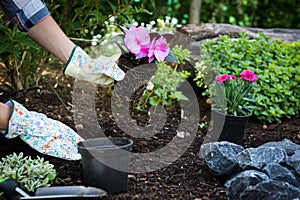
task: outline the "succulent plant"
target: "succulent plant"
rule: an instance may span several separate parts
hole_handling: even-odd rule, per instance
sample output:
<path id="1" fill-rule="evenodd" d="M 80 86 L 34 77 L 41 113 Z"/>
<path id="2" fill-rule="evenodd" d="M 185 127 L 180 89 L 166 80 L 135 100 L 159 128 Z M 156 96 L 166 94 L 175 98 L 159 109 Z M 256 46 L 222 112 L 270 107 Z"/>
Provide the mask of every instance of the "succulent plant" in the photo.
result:
<path id="1" fill-rule="evenodd" d="M 37 188 L 50 186 L 51 182 L 55 179 L 56 175 L 56 170 L 54 169 L 54 165 L 50 164 L 48 161 L 44 161 L 44 158 L 37 157 L 36 159 L 32 159 L 29 155 L 24 157 L 22 152 L 18 155 L 15 153 L 8 155 L 4 158 L 1 159 L 0 164 L 0 178 L 4 178 L 13 179 L 18 183 L 21 188 L 25 189 L 30 192 L 34 192 Z"/>

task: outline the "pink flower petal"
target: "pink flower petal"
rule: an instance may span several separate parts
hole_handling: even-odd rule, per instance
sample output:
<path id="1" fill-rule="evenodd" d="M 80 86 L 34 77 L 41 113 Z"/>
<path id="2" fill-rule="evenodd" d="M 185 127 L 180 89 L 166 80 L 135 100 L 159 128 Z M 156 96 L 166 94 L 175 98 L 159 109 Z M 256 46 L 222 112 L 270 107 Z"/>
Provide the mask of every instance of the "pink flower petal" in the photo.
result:
<path id="1" fill-rule="evenodd" d="M 142 45 L 140 48 L 140 49 L 139 53 L 137 53 L 134 55 L 138 58 L 142 58 L 147 56 L 148 54 L 149 49 L 150 47 L 150 43 L 146 45 Z"/>
<path id="2" fill-rule="evenodd" d="M 149 44 L 150 40 L 150 36 L 146 28 L 142 27 L 141 26 L 137 28 L 133 26 L 126 32 L 124 42 L 126 46 L 130 51 L 131 52 L 135 54 L 140 54 L 141 48 L 144 52 L 145 50 L 145 48 L 142 49 L 142 46 Z M 142 52 L 141 51 L 141 55 L 143 55 L 146 53 Z"/>
<path id="3" fill-rule="evenodd" d="M 155 51 L 154 52 L 155 56 L 158 61 L 163 61 L 165 58 L 169 53 L 169 48 L 168 48 L 166 39 L 162 36 L 157 40 L 157 41 L 155 45 L 156 45 Z"/>
<path id="4" fill-rule="evenodd" d="M 230 78 L 233 80 L 238 80 L 238 79 L 235 75 L 231 75 Z"/>
<path id="5" fill-rule="evenodd" d="M 221 84 L 222 83 L 231 78 L 231 76 L 227 74 L 222 75 L 216 76 L 216 81 Z"/>
<path id="6" fill-rule="evenodd" d="M 240 75 L 242 79 L 244 79 L 251 82 L 256 82 L 258 79 L 257 75 L 253 72 L 250 70 L 244 70 Z"/>
<path id="7" fill-rule="evenodd" d="M 150 36 L 146 28 L 145 28 L 141 26 L 136 29 L 135 30 L 136 39 L 140 45 L 147 45 L 150 41 Z"/>
<path id="8" fill-rule="evenodd" d="M 149 62 L 153 61 L 154 57 L 159 61 L 163 61 L 165 58 L 169 53 L 169 48 L 167 46 L 167 42 L 165 38 L 161 36 L 158 40 L 155 38 L 153 38 L 153 39 L 150 46 L 148 54 L 149 60 Z"/>
<path id="9" fill-rule="evenodd" d="M 135 54 L 138 54 L 141 50 L 141 49 L 140 45 L 136 42 L 132 40 L 127 40 L 127 42 L 125 42 L 125 44 L 130 51 L 131 52 Z"/>
<path id="10" fill-rule="evenodd" d="M 153 61 L 154 59 L 154 54 L 156 43 L 156 38 L 153 38 L 152 43 L 151 41 L 148 53 L 148 56 L 149 60 L 148 61 L 149 63 Z"/>
<path id="11" fill-rule="evenodd" d="M 150 63 L 154 60 L 154 56 L 150 57 L 149 56 L 148 62 Z"/>

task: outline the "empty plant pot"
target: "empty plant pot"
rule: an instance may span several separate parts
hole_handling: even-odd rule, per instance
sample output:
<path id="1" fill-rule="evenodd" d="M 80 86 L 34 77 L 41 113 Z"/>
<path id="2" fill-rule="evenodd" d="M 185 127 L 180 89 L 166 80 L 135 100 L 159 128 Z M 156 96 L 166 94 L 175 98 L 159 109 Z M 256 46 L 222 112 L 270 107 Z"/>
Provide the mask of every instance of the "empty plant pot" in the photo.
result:
<path id="1" fill-rule="evenodd" d="M 78 148 L 79 152 L 82 156 L 82 163 L 84 175 L 85 180 L 87 184 L 91 186 L 95 186 L 105 190 L 109 193 L 127 192 L 128 176 L 129 154 L 131 150 L 133 141 L 127 138 L 117 137 L 112 138 L 99 138 L 89 139 L 78 143 Z"/>

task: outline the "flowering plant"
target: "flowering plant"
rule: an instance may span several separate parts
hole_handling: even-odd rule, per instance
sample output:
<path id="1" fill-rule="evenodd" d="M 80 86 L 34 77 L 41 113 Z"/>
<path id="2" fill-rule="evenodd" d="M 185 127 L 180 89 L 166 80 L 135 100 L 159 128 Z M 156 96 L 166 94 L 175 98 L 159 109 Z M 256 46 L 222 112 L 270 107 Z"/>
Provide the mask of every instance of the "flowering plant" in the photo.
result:
<path id="1" fill-rule="evenodd" d="M 158 38 L 154 37 L 151 41 L 150 35 L 147 30 L 147 29 L 141 26 L 137 27 L 133 26 L 125 33 L 125 36 L 124 41 L 127 48 L 128 48 L 130 52 L 135 54 L 136 58 L 139 58 L 148 57 L 148 63 L 152 62 L 155 58 L 159 61 L 163 61 L 169 53 L 169 49 L 167 45 L 167 41 L 165 37 L 161 36 Z"/>
<path id="2" fill-rule="evenodd" d="M 155 33 L 149 33 L 145 27 L 141 26 L 135 27 L 137 26 L 130 26 L 130 28 L 125 30 L 125 29 L 120 27 L 124 34 L 118 35 L 114 37 L 122 42 L 120 47 L 123 51 L 133 55 L 136 59 L 141 60 L 147 59 L 147 62 L 150 63 L 156 60 L 160 62 L 165 61 L 172 63 L 173 62 L 178 62 L 173 52 L 171 52 L 168 46 L 168 42 L 173 38 L 173 35 L 168 33 L 163 34 Z M 121 47 L 121 46 L 125 47 L 125 49 Z"/>
<path id="3" fill-rule="evenodd" d="M 236 116 L 250 114 L 246 112 L 248 108 L 248 110 L 254 107 L 248 104 L 255 101 L 251 98 L 251 91 L 254 82 L 258 81 L 258 76 L 253 72 L 249 70 L 245 70 L 241 73 L 239 78 L 233 75 L 224 74 L 222 75 L 216 76 L 215 80 L 211 89 L 212 98 L 213 104 L 213 110 L 217 110 L 227 114 Z"/>
<path id="4" fill-rule="evenodd" d="M 170 33 L 161 33 L 153 32 L 149 33 L 145 27 L 141 26 L 130 26 L 128 30 L 120 27 L 124 34 L 122 34 L 115 36 L 116 42 L 122 42 L 118 44 L 124 54 L 123 55 L 122 62 L 119 62 L 119 66 L 125 69 L 129 69 L 138 65 L 155 62 L 157 69 L 155 73 L 148 82 L 142 95 L 142 96 L 137 103 L 136 110 L 141 111 L 150 106 L 156 106 L 160 105 L 165 106 L 171 106 L 178 101 L 183 100 L 188 100 L 188 98 L 178 90 L 179 85 L 184 82 L 186 78 L 190 75 L 190 73 L 178 68 L 179 65 L 184 65 L 186 60 L 188 62 L 191 52 L 187 49 L 185 49 L 180 45 L 169 44 L 176 36 Z"/>

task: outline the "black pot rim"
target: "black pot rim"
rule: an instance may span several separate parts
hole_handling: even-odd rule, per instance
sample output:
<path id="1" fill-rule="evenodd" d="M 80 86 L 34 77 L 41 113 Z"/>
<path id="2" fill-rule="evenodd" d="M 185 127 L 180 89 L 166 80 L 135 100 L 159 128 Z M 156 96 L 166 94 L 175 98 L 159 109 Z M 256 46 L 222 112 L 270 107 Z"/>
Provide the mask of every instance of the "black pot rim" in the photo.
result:
<path id="1" fill-rule="evenodd" d="M 244 118 L 252 116 L 253 113 L 252 112 L 250 109 L 244 108 L 244 110 L 245 110 L 250 114 L 246 115 L 240 115 L 236 116 L 231 114 L 227 114 L 223 112 L 216 109 L 212 109 L 212 112 L 215 112 L 221 115 L 233 117 L 237 117 Z"/>
<path id="2" fill-rule="evenodd" d="M 83 145 L 85 144 L 83 143 L 88 143 L 90 141 L 98 140 L 102 141 L 101 140 L 105 141 L 110 140 L 125 140 L 129 141 L 127 143 L 123 145 L 119 145 L 115 144 L 112 142 L 110 143 L 114 144 L 114 147 L 105 148 L 105 150 L 112 150 L 117 148 L 122 149 L 132 146 L 133 142 L 131 139 L 124 137 L 102 137 L 98 138 L 93 138 L 82 141 L 77 144 L 77 145 L 79 149 L 92 150 L 100 150 L 93 147 Z"/>

